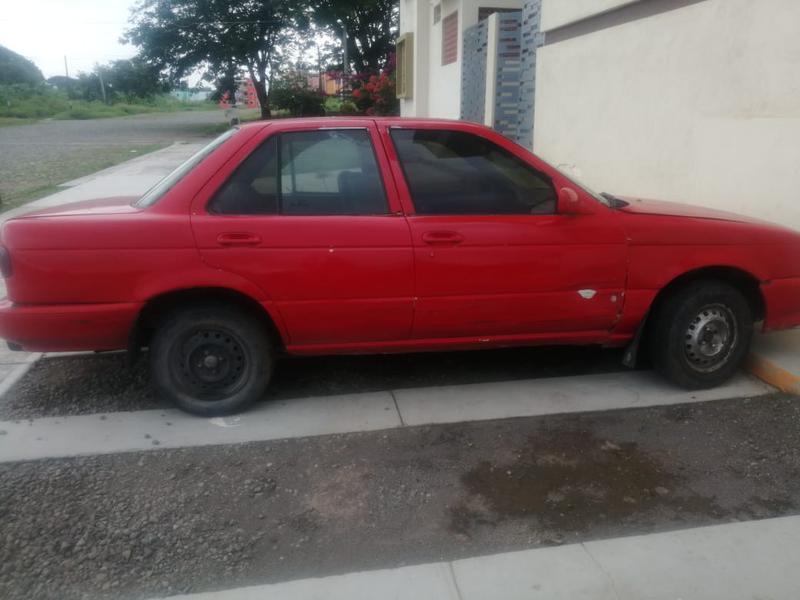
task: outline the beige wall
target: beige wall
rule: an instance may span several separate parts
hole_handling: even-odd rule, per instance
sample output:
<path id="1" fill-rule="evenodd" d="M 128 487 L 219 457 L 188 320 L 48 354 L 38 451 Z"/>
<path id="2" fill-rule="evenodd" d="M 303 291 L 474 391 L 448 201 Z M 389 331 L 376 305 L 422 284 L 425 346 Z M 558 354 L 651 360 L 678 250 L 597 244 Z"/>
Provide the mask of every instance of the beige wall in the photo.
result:
<path id="1" fill-rule="evenodd" d="M 461 69 L 463 33 L 464 11 L 459 0 L 442 0 L 441 19 L 437 24 L 433 25 L 433 3 L 429 3 L 429 12 L 428 23 L 431 28 L 430 33 L 430 61 L 428 86 L 429 90 L 429 110 L 426 116 L 457 119 L 460 114 L 460 103 Z M 458 9 L 459 24 L 458 57 L 456 62 L 446 65 L 442 65 L 442 24 L 445 18 Z"/>
<path id="2" fill-rule="evenodd" d="M 800 3 L 796 0 L 709 0 L 542 47 L 538 54 L 534 150 L 553 164 L 567 165 L 575 175 L 597 190 L 629 195 L 677 200 L 750 214 L 800 228 Z M 544 0 L 546 8 L 565 4 L 564 0 Z M 607 4 L 608 0 L 596 0 L 597 5 Z"/>
<path id="3" fill-rule="evenodd" d="M 544 0 L 542 8 L 541 23 L 542 30 L 549 30 L 598 14 L 609 11 L 624 5 L 633 3 L 640 0 Z"/>

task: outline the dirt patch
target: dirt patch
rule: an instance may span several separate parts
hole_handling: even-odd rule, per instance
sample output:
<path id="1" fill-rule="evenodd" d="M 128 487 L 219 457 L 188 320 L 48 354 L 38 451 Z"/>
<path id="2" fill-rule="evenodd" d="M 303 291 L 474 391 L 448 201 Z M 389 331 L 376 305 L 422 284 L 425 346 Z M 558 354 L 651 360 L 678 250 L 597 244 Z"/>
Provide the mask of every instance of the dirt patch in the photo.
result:
<path id="1" fill-rule="evenodd" d="M 450 530 L 467 535 L 476 527 L 488 524 L 495 525 L 505 519 L 534 519 L 539 527 L 569 533 L 582 532 L 602 521 L 623 522 L 631 517 L 664 510 L 718 518 L 727 514 L 713 499 L 690 493 L 684 488 L 682 478 L 632 442 L 617 442 L 597 437 L 589 430 L 573 430 L 529 437 L 524 447 L 518 449 L 516 461 L 498 465 L 483 460 L 462 477 L 462 482 L 470 497 L 452 508 Z M 480 511 L 475 505 L 486 507 Z"/>

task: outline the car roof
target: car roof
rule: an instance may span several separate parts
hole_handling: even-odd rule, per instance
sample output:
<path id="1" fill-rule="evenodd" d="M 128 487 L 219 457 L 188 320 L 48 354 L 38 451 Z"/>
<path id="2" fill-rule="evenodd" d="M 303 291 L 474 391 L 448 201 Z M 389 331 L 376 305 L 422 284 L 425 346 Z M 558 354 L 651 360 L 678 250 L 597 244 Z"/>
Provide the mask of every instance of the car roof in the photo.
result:
<path id="1" fill-rule="evenodd" d="M 356 122 L 373 123 L 390 123 L 405 126 L 419 124 L 434 125 L 438 124 L 445 126 L 456 124 L 461 125 L 469 125 L 481 128 L 487 128 L 481 124 L 449 119 L 398 117 L 377 117 L 355 116 L 336 116 L 334 117 L 311 117 L 262 120 L 241 124 L 240 128 L 260 128 L 269 123 L 278 122 L 288 125 L 299 124 L 309 125 L 330 126 L 338 122 L 346 122 L 351 123 Z"/>

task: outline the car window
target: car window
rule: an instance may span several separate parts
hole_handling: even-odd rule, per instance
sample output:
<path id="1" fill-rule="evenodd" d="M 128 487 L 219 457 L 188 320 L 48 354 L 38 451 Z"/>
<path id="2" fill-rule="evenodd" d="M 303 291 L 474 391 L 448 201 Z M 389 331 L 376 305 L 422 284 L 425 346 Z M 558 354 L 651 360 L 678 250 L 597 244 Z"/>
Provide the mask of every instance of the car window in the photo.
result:
<path id="1" fill-rule="evenodd" d="M 152 205 L 157 202 L 184 177 L 225 142 L 236 134 L 240 130 L 237 128 L 232 128 L 219 136 L 192 156 L 160 181 L 143 195 L 134 205 L 144 208 Z"/>
<path id="2" fill-rule="evenodd" d="M 453 214 L 473 215 L 514 214 L 535 215 L 556 213 L 556 195 L 550 179 L 505 149 L 480 136 L 460 131 L 394 129 L 391 133 L 408 185 L 417 214 L 430 215 Z"/>
<path id="3" fill-rule="evenodd" d="M 382 183 L 371 141 L 366 130 L 321 130 L 319 131 L 294 132 L 281 135 L 280 153 L 281 157 L 280 180 L 281 212 L 288 215 L 387 214 L 388 208 Z"/>
<path id="4" fill-rule="evenodd" d="M 273 136 L 264 142 L 245 159 L 218 191 L 209 204 L 209 211 L 218 214 L 248 215 L 263 214 L 276 214 L 278 210 L 278 150 L 278 136 Z"/>
<path id="5" fill-rule="evenodd" d="M 387 214 L 388 207 L 382 182 L 370 138 L 366 130 L 346 130 L 342 129 L 283 133 L 268 140 L 248 156 L 211 201 L 208 209 L 217 214 L 350 215 Z"/>

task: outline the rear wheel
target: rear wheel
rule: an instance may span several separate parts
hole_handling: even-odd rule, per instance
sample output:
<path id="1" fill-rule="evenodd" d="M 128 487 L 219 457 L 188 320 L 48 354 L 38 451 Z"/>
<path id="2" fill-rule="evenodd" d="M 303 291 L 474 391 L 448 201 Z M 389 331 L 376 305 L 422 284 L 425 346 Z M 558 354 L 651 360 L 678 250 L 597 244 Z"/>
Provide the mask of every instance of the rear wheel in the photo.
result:
<path id="1" fill-rule="evenodd" d="M 653 316 L 654 320 L 651 338 L 651 354 L 656 370 L 680 386 L 691 389 L 710 388 L 721 384 L 733 376 L 741 366 L 749 350 L 753 332 L 753 315 L 748 301 L 740 291 L 726 283 L 718 281 L 698 281 L 678 290 L 666 298 Z"/>
<path id="2" fill-rule="evenodd" d="M 185 411 L 202 416 L 215 416 L 231 414 L 245 409 L 264 395 L 272 373 L 273 357 L 268 337 L 260 322 L 247 313 L 227 307 L 200 306 L 173 312 L 160 323 L 151 344 L 151 373 L 157 391 Z"/>

